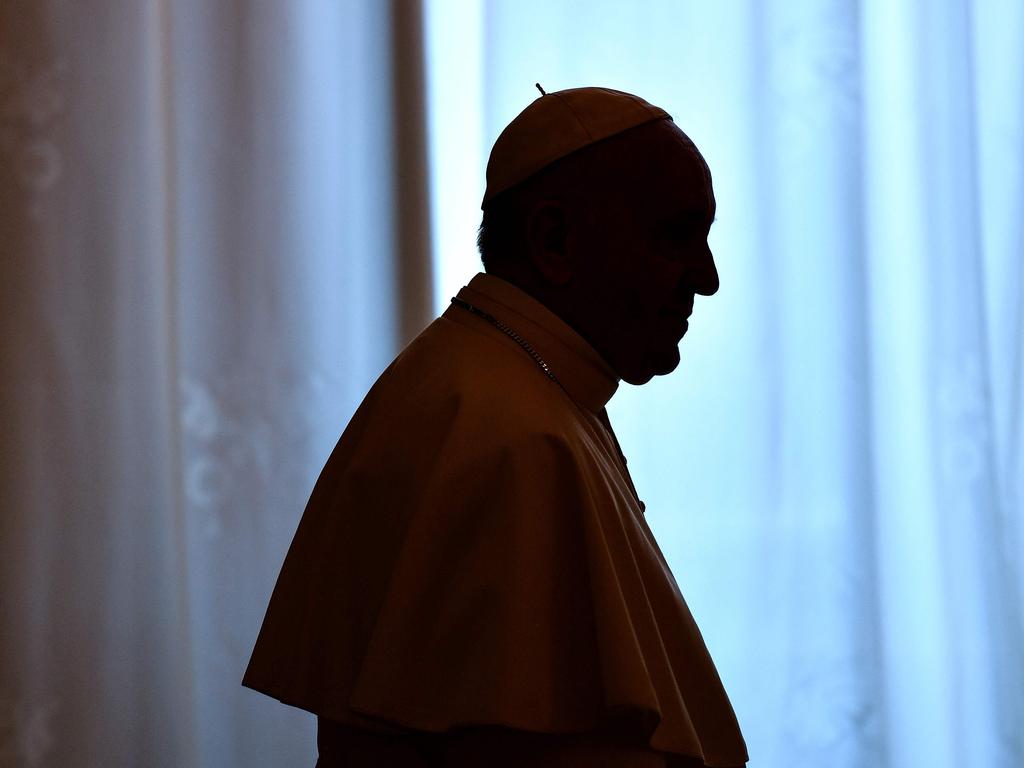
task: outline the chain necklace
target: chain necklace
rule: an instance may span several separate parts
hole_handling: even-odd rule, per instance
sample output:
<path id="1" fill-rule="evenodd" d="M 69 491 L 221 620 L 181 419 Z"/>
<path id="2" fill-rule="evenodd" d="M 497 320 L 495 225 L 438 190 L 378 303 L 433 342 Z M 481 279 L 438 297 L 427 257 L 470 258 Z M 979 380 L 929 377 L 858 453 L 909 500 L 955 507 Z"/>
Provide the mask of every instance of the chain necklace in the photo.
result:
<path id="1" fill-rule="evenodd" d="M 549 378 L 560 387 L 575 405 L 575 400 L 565 388 L 544 360 L 534 348 L 513 329 L 489 313 L 472 304 L 452 296 L 451 303 L 477 315 L 493 325 L 517 343 L 523 350 L 527 352 Z M 643 511 L 645 511 L 645 503 L 640 500 L 630 475 L 626 469 L 627 461 L 604 409 L 599 417 L 605 425 L 615 444 L 616 449 L 622 462 L 626 477 Z"/>
<path id="2" fill-rule="evenodd" d="M 516 332 L 504 323 L 485 311 L 469 303 L 452 296 L 451 302 L 456 305 L 471 312 L 485 319 L 511 338 L 525 350 L 535 361 L 548 377 L 568 393 L 547 364 L 531 345 Z"/>

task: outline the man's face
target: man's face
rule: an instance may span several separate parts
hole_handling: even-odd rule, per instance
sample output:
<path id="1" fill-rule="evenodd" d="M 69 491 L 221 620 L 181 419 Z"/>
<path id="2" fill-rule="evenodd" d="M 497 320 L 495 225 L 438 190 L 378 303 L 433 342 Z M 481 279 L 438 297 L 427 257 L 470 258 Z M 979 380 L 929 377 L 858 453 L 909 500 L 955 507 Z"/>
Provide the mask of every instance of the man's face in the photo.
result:
<path id="1" fill-rule="evenodd" d="M 718 290 L 718 275 L 707 239 L 716 208 L 709 170 L 695 148 L 673 122 L 659 121 L 636 131 L 621 147 L 626 161 L 615 163 L 610 193 L 592 207 L 588 224 L 577 229 L 573 244 L 587 264 L 574 278 L 586 298 L 588 338 L 624 381 L 643 385 L 654 376 L 672 372 L 680 361 L 678 345 L 687 329 L 696 294 L 710 296 Z"/>

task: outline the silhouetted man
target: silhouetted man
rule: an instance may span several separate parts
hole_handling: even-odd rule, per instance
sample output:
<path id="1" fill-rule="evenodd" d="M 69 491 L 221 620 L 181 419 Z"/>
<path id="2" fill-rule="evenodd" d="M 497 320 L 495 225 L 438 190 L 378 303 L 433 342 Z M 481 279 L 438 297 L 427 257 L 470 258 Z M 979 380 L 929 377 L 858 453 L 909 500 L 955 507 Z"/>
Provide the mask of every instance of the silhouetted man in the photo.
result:
<path id="1" fill-rule="evenodd" d="M 636 385 L 674 370 L 696 294 L 713 295 L 719 285 L 707 238 L 716 208 L 709 170 L 696 148 L 665 112 L 632 95 L 598 87 L 543 94 L 506 128 L 490 152 L 479 242 L 484 268 L 378 379 L 353 417 L 315 486 L 275 589 L 243 684 L 317 714 L 320 766 L 741 766 L 747 761 L 745 743 L 712 661 L 649 526 L 604 408 L 622 379 Z"/>

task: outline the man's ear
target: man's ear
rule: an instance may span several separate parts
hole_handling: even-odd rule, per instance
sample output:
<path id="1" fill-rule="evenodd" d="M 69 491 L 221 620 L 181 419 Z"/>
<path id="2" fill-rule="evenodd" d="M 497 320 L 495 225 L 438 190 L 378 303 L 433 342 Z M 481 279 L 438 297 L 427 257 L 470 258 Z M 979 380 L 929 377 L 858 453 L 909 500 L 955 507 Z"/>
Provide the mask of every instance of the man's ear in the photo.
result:
<path id="1" fill-rule="evenodd" d="M 545 199 L 534 204 L 529 213 L 527 220 L 527 230 L 528 250 L 531 261 L 547 282 L 557 285 L 565 285 L 571 280 L 573 273 L 573 263 L 567 247 L 567 221 L 563 205 L 555 200 Z"/>

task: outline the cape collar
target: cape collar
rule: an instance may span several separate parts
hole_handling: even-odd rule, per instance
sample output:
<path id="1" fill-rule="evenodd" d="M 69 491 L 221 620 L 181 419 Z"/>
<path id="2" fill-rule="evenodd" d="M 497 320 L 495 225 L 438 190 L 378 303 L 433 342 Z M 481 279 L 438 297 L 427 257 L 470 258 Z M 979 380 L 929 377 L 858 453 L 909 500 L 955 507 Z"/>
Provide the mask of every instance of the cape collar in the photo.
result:
<path id="1" fill-rule="evenodd" d="M 611 367 L 583 337 L 547 307 L 518 287 L 498 277 L 484 273 L 479 273 L 457 293 L 457 298 L 474 305 L 492 315 L 517 333 L 530 344 L 549 366 L 570 396 L 580 405 L 597 414 L 603 409 L 618 387 L 619 378 Z M 502 332 L 485 320 L 455 306 L 449 306 L 442 315 L 448 318 L 463 322 L 480 322 L 503 336 Z"/>

